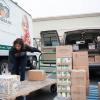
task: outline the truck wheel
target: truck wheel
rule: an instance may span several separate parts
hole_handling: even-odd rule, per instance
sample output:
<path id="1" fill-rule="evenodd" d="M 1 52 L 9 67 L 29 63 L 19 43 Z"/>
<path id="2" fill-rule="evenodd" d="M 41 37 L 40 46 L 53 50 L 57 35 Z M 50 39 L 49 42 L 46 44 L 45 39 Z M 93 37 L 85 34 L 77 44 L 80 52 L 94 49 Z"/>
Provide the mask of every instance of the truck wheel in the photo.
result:
<path id="1" fill-rule="evenodd" d="M 2 60 L 0 63 L 0 74 L 4 74 L 4 73 L 8 72 L 8 60 Z"/>
<path id="2" fill-rule="evenodd" d="M 55 84 L 51 85 L 50 89 L 51 93 L 56 93 L 57 91 L 57 86 L 58 85 Z"/>

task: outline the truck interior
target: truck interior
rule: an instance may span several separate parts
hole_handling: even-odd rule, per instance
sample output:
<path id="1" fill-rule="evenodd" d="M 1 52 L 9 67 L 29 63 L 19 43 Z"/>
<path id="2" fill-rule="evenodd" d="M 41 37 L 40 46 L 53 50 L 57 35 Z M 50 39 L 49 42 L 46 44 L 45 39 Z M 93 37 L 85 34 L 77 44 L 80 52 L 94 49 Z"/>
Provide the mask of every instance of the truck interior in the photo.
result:
<path id="1" fill-rule="evenodd" d="M 91 43 L 96 43 L 96 40 L 99 35 L 100 37 L 100 29 L 85 29 L 81 30 L 77 30 L 66 32 L 65 31 L 66 36 L 65 41 L 65 45 L 70 44 L 72 45 L 78 43 L 76 42 L 80 42 L 79 45 L 79 50 L 88 50 L 88 44 Z"/>
<path id="2" fill-rule="evenodd" d="M 77 30 L 65 32 L 65 41 L 64 41 L 66 46 L 67 45 L 69 44 L 72 45 L 77 44 L 79 49 L 78 51 L 84 50 L 88 51 L 89 55 L 89 57 L 95 58 L 96 55 L 99 55 L 100 57 L 100 55 L 96 46 L 97 46 L 97 37 L 100 36 L 100 29 L 84 29 L 80 30 Z M 97 70 L 95 71 L 100 71 L 100 62 L 93 62 L 95 61 L 91 62 L 89 60 L 89 67 L 91 71 Z M 89 44 L 95 45 L 93 46 L 96 48 L 93 48 L 89 49 Z"/>

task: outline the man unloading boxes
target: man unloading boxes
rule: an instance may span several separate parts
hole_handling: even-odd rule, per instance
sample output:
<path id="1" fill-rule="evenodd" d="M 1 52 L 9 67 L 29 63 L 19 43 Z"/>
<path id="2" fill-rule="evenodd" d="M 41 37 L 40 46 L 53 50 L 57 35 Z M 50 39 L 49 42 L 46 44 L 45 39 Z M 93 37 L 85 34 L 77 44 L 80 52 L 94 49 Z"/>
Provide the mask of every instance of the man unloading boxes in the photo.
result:
<path id="1" fill-rule="evenodd" d="M 24 81 L 25 79 L 25 69 L 27 62 L 27 57 L 26 53 L 27 51 L 30 52 L 42 52 L 36 48 L 32 47 L 29 46 L 24 44 L 23 40 L 20 38 L 19 38 L 15 40 L 11 49 L 9 52 L 9 68 L 12 74 L 20 75 L 21 79 L 21 81 Z"/>

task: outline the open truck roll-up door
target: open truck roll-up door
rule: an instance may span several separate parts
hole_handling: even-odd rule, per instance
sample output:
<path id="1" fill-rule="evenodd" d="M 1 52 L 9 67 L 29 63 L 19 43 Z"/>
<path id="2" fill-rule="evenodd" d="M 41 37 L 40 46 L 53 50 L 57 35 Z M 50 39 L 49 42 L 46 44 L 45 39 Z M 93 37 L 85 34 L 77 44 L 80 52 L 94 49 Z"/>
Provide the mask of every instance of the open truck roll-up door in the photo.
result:
<path id="1" fill-rule="evenodd" d="M 41 37 L 41 51 L 45 54 L 42 55 L 42 59 L 43 61 L 42 62 L 46 64 L 55 64 L 56 63 L 55 59 L 56 61 L 56 46 L 60 45 L 60 42 L 58 34 L 56 30 L 52 30 L 48 31 L 43 31 L 40 33 Z"/>
<path id="2" fill-rule="evenodd" d="M 98 62 L 95 62 L 95 56 L 100 56 L 100 53 L 97 47 L 97 37 L 100 36 L 100 29 L 80 29 L 82 30 L 77 30 L 65 32 L 65 45 L 70 44 L 72 45 L 77 44 L 79 48 L 79 51 L 84 50 L 88 51 L 89 55 L 89 57 L 94 57 L 94 61 L 92 62 L 89 61 L 89 67 L 90 69 L 94 69 L 98 70 L 98 67 L 100 72 L 100 67 L 99 69 L 100 65 L 100 62 L 96 63 Z M 89 49 L 89 44 L 94 44 L 95 45 L 95 49 Z"/>

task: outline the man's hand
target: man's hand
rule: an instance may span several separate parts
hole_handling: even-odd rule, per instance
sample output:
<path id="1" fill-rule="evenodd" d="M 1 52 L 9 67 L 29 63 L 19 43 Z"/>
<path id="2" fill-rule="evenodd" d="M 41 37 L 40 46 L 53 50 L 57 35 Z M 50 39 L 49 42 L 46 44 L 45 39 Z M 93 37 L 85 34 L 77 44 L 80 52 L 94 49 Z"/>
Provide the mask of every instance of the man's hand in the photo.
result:
<path id="1" fill-rule="evenodd" d="M 21 55 L 19 54 L 21 53 L 18 53 L 14 54 L 16 57 Z"/>

